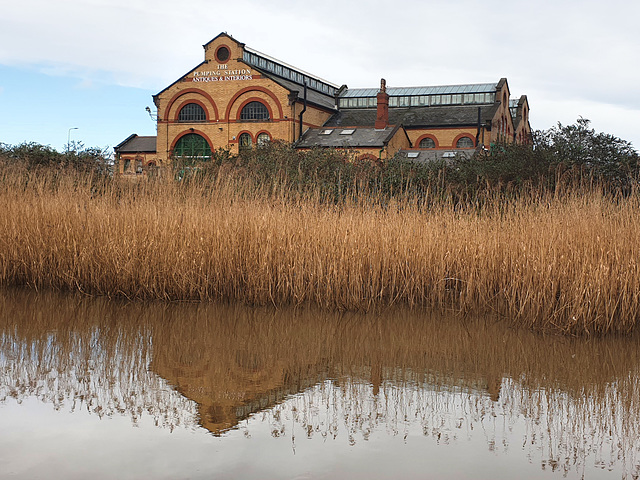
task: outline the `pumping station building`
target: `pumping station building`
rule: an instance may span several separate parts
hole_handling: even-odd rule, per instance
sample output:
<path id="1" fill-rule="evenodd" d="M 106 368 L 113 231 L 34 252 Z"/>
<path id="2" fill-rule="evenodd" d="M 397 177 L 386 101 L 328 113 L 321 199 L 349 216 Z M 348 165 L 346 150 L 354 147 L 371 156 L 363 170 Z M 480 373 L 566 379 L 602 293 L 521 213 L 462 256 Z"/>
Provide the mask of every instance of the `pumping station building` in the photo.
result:
<path id="1" fill-rule="evenodd" d="M 176 156 L 207 160 L 216 149 L 223 148 L 235 153 L 276 140 L 290 142 L 301 149 L 320 148 L 349 149 L 357 158 L 387 160 L 399 153 L 422 162 L 459 154 L 471 154 L 481 148 L 490 149 L 495 142 L 529 143 L 531 134 L 527 96 L 512 98 L 506 77 L 492 83 L 412 87 L 387 86 L 383 79 L 372 88 L 350 88 L 330 82 L 252 49 L 224 32 L 204 45 L 204 61 L 153 97 L 157 113 L 157 137 L 132 135 L 115 147 L 118 172 L 122 174 L 143 174 L 148 168 L 168 165 Z"/>

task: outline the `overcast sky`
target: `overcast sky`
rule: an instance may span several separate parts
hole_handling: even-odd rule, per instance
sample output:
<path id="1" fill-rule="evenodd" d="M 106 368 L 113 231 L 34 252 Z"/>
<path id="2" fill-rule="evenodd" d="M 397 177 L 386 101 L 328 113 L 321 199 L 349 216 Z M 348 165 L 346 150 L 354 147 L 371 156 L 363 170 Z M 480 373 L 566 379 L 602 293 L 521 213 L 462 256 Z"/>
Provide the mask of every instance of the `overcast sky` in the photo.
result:
<path id="1" fill-rule="evenodd" d="M 194 0 L 187 2 L 165 0 L 22 0 L 4 3 L 0 23 L 0 142 L 11 144 L 32 141 L 62 149 L 69 138 L 89 146 L 113 147 L 132 133 L 155 135 L 155 125 L 144 110 L 147 105 L 153 107 L 151 97 L 204 60 L 202 45 L 224 30 L 245 45 L 337 84 L 352 87 L 377 87 L 382 76 L 390 87 L 495 82 L 506 76 L 513 96 L 528 95 L 533 129 L 546 129 L 558 123 L 571 124 L 580 116 L 590 119 L 594 128 L 630 141 L 640 150 L 640 2 L 613 0 L 606 2 L 585 0 L 489 1 L 456 0 L 438 1 L 320 1 Z"/>

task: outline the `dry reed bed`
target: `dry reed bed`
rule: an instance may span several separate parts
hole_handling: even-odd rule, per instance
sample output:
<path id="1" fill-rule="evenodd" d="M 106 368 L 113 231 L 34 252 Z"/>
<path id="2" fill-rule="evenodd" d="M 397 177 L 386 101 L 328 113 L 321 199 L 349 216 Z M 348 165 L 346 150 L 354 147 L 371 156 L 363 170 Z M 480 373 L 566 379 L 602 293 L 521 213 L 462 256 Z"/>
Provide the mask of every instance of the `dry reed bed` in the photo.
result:
<path id="1" fill-rule="evenodd" d="M 638 257 L 640 218 L 637 195 L 615 202 L 595 193 L 566 195 L 561 199 L 496 200 L 481 208 L 454 208 L 445 202 L 424 211 L 405 201 L 379 206 L 374 202 L 328 206 L 313 199 L 296 198 L 291 192 L 263 195 L 244 192 L 231 178 L 211 186 L 153 182 L 131 186 L 112 184 L 98 195 L 87 181 L 64 176 L 53 189 L 48 176 L 24 176 L 5 172 L 0 173 L 2 210 L 0 214 L 0 283 L 79 290 L 90 294 L 176 300 L 232 299 L 254 304 L 293 304 L 314 303 L 329 309 L 368 310 L 397 304 L 499 313 L 515 324 L 529 328 L 550 329 L 575 334 L 622 333 L 634 330 L 640 312 Z"/>

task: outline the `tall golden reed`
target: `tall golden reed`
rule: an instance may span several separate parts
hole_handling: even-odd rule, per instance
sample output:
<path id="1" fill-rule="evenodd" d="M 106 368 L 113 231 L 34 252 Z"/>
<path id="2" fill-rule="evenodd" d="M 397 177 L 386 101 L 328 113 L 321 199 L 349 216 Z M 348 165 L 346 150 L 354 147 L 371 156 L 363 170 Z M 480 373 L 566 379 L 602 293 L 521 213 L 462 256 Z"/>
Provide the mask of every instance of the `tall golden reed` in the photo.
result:
<path id="1" fill-rule="evenodd" d="M 287 191 L 263 193 L 253 192 L 233 175 L 221 176 L 215 184 L 183 184 L 162 180 L 128 184 L 116 181 L 104 184 L 70 174 L 34 174 L 4 168 L 0 173 L 0 283 L 75 290 L 98 295 L 185 300 L 229 299 L 255 304 L 316 304 L 329 309 L 366 311 L 400 304 L 416 307 L 494 313 L 515 325 L 574 334 L 628 333 L 634 329 L 640 316 L 640 215 L 638 195 L 613 200 L 593 191 L 566 194 L 559 198 L 543 194 L 504 200 L 497 196 L 483 205 L 454 206 L 445 200 L 425 210 L 408 200 L 387 202 L 368 201 L 331 205 Z"/>

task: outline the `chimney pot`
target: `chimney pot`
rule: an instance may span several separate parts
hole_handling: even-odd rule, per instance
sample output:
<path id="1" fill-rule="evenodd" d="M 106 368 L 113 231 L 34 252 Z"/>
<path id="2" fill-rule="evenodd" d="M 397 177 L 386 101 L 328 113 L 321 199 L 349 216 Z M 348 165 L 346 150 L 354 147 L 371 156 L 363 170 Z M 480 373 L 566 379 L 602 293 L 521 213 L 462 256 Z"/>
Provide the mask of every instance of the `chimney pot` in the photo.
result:
<path id="1" fill-rule="evenodd" d="M 386 92 L 386 81 L 383 77 L 381 80 L 381 85 L 380 90 L 377 95 L 377 113 L 375 125 L 375 129 L 385 129 L 389 124 L 389 114 L 388 112 L 389 96 Z"/>

